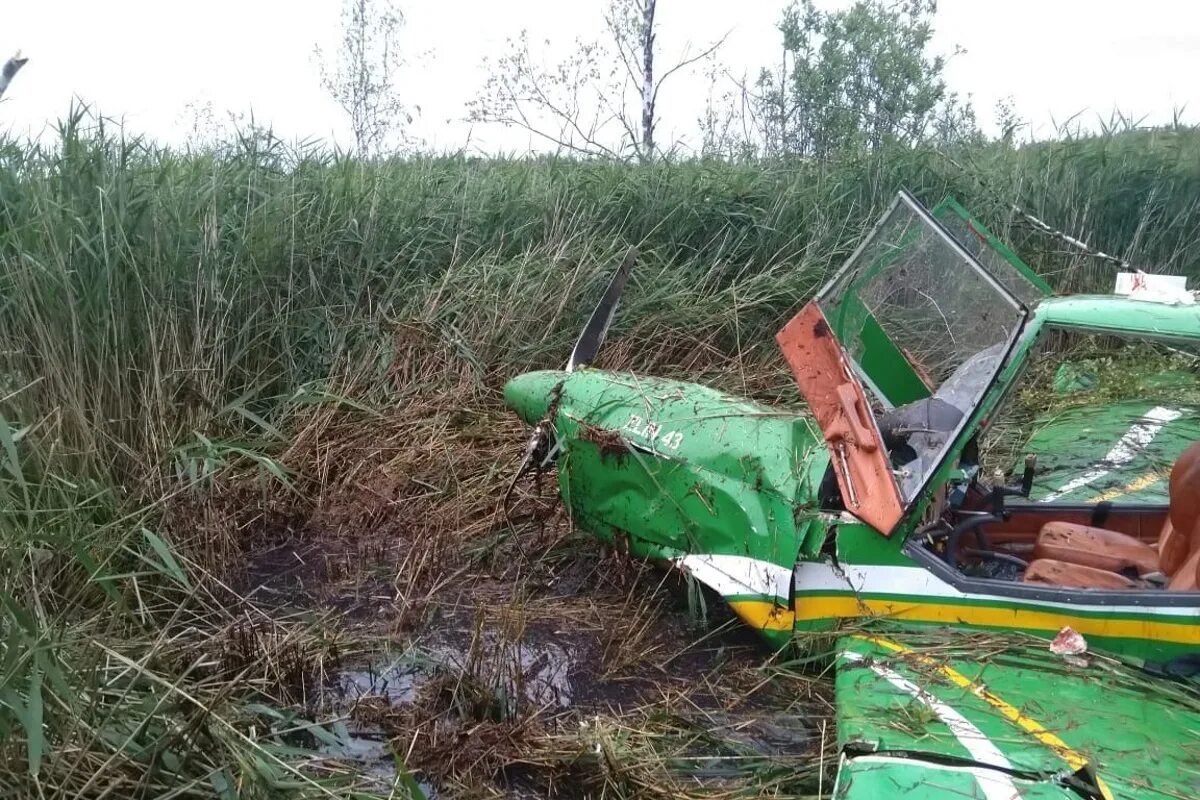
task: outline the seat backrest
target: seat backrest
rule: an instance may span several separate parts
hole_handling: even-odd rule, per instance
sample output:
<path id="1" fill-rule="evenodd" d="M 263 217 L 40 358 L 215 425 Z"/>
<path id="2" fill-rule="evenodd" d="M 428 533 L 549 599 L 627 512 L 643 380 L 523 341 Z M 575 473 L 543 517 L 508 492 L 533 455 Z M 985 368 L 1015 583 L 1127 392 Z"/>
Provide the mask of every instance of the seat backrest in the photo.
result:
<path id="1" fill-rule="evenodd" d="M 1172 579 L 1171 588 L 1194 588 L 1200 577 L 1192 574 L 1200 563 L 1200 442 L 1196 442 L 1184 451 L 1177 460 L 1171 472 L 1169 486 L 1169 519 L 1159 543 L 1161 569 L 1165 575 L 1174 577 L 1181 569 L 1189 575 L 1178 575 L 1179 581 Z"/>

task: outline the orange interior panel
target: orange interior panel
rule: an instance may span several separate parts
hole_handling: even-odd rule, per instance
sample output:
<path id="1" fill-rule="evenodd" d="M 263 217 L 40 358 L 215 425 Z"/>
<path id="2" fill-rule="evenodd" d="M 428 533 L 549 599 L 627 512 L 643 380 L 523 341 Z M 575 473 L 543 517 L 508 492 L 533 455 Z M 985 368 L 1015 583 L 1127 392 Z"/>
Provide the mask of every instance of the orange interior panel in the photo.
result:
<path id="1" fill-rule="evenodd" d="M 994 545 L 1023 545 L 1032 547 L 1043 525 L 1049 522 L 1064 522 L 1082 525 L 1091 525 L 1092 514 L 1090 510 L 1063 511 L 1048 505 L 1044 507 L 1008 506 L 1011 516 L 1007 521 L 988 524 L 986 530 L 989 541 Z M 1114 507 L 1105 519 L 1101 527 L 1131 536 L 1150 545 L 1156 544 L 1167 517 L 1166 509 L 1159 511 L 1134 510 L 1124 511 Z"/>
<path id="2" fill-rule="evenodd" d="M 847 510 L 886 535 L 890 535 L 903 516 L 903 505 L 891 468 L 888 455 L 874 421 L 861 384 L 845 360 L 841 348 L 820 308 L 811 301 L 777 334 L 776 339 L 824 435 Z"/>

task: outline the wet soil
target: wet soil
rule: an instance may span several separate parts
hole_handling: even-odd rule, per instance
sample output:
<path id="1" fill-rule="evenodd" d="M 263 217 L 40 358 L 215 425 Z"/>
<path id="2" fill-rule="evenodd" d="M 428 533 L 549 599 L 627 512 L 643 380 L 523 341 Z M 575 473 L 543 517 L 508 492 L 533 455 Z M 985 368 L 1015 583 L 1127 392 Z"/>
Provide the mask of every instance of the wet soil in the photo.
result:
<path id="1" fill-rule="evenodd" d="M 810 684 L 773 673 L 775 656 L 713 596 L 702 596 L 703 614 L 683 581 L 600 548 L 583 538 L 571 538 L 522 573 L 500 567 L 466 572 L 413 611 L 397 601 L 392 584 L 368 558 L 357 561 L 359 580 L 351 581 L 329 566 L 363 554 L 336 551 L 337 539 L 325 543 L 318 539 L 279 544 L 251 559 L 247 573 L 257 598 L 289 599 L 288 607 L 338 609 L 343 647 L 335 668 L 307 691 L 310 715 L 333 723 L 339 744 L 320 744 L 323 755 L 358 767 L 384 791 L 397 780 L 394 756 L 401 755 L 428 796 L 598 797 L 606 780 L 602 774 L 577 775 L 579 757 L 587 755 L 587 726 L 629 728 L 628 736 L 668 741 L 660 754 L 648 743 L 638 762 L 647 771 L 700 786 L 742 783 L 750 772 L 817 758 L 827 706 Z"/>
<path id="2" fill-rule="evenodd" d="M 358 767 L 369 788 L 385 796 L 406 784 L 408 770 L 426 795 L 445 797 L 595 797 L 770 796 L 810 789 L 830 726 L 824 683 L 790 669 L 716 599 L 674 576 L 611 551 L 571 527 L 555 496 L 552 475 L 525 481 L 508 513 L 496 506 L 505 486 L 504 455 L 518 436 L 498 423 L 491 439 L 479 440 L 488 426 L 465 412 L 456 419 L 470 434 L 470 448 L 442 447 L 414 455 L 412 425 L 394 452 L 365 437 L 359 444 L 353 480 L 319 486 L 319 496 L 301 514 L 248 516 L 261 522 L 242 525 L 243 553 L 235 588 L 279 617 L 320 615 L 336 643 L 289 696 L 303 698 L 304 711 L 334 735 L 315 746 L 332 763 Z M 375 464 L 361 454 L 371 446 Z"/>

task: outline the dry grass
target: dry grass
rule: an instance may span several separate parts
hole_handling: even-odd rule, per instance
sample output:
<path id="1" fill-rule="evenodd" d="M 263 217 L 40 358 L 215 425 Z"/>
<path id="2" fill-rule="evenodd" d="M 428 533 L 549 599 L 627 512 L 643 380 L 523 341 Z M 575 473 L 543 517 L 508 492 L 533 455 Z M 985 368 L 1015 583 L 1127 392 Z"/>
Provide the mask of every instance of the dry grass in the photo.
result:
<path id="1" fill-rule="evenodd" d="M 643 252 L 604 364 L 689 378 L 771 400 L 796 398 L 770 339 L 779 322 L 843 258 L 873 214 L 902 183 L 929 200 L 953 189 L 1026 255 L 1045 243 L 1004 219 L 1013 199 L 1108 251 L 1180 271 L 1196 269 L 1195 130 L 1061 143 L 1017 152 L 989 144 L 959 161 L 988 178 L 989 192 L 927 152 L 846 153 L 826 164 L 666 164 L 643 168 L 595 163 L 425 159 L 364 163 L 250 134 L 204 154 L 164 152 L 80 111 L 67 119 L 53 148 L 0 141 L 0 295 L 0 710 L 0 795 L 18 797 L 343 797 L 413 793 L 406 777 L 386 788 L 330 755 L 350 711 L 329 701 L 330 685 L 382 652 L 426 652 L 438 679 L 409 701 L 357 703 L 352 712 L 385 726 L 394 752 L 455 794 L 488 796 L 528 785 L 537 796 L 802 795 L 816 786 L 821 737 L 773 751 L 739 740 L 752 719 L 792 713 L 796 729 L 823 716 L 820 684 L 772 668 L 731 633 L 695 628 L 679 588 L 576 535 L 553 499 L 553 483 L 521 486 L 511 518 L 497 506 L 523 434 L 499 405 L 498 388 L 507 375 L 561 363 L 613 260 L 633 244 Z M 540 674 L 522 659 L 550 642 L 567 641 L 581 664 L 569 708 L 521 700 Z M 1033 261 L 1071 286 L 1108 286 L 1109 266 L 1050 251 Z"/>
<path id="2" fill-rule="evenodd" d="M 508 515 L 499 504 L 525 432 L 501 406 L 498 395 L 465 382 L 434 395 L 418 395 L 377 416 L 353 409 L 323 410 L 290 423 L 299 433 L 280 458 L 302 490 L 259 493 L 257 512 L 248 511 L 249 492 L 226 488 L 242 505 L 235 538 L 245 567 L 238 588 L 282 614 L 291 609 L 317 609 L 337 615 L 340 666 L 351 670 L 379 662 L 382 653 L 406 653 L 404 679 L 416 685 L 402 700 L 377 690 L 348 703 L 326 666 L 325 692 L 308 708 L 384 739 L 415 774 L 457 797 L 541 796 L 590 797 L 796 796 L 812 792 L 820 770 L 821 728 L 831 743 L 823 685 L 805 676 L 774 673 L 769 653 L 711 598 L 712 620 L 692 618 L 680 579 L 606 550 L 572 529 L 557 500 L 552 474 L 522 482 Z M 793 738 L 782 742 L 754 733 L 764 726 Z M 433 356 L 408 355 L 406 363 L 435 364 Z"/>

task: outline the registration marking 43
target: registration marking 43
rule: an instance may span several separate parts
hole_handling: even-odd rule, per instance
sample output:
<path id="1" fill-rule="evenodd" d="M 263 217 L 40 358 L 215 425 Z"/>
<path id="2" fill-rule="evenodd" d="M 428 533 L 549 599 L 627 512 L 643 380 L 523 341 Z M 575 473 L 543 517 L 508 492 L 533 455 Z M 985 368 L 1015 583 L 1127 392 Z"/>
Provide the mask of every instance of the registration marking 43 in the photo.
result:
<path id="1" fill-rule="evenodd" d="M 677 450 L 683 441 L 683 434 L 679 431 L 664 431 L 661 424 L 634 414 L 629 417 L 622 430 L 653 443 L 657 442 L 661 446 L 670 450 Z"/>

